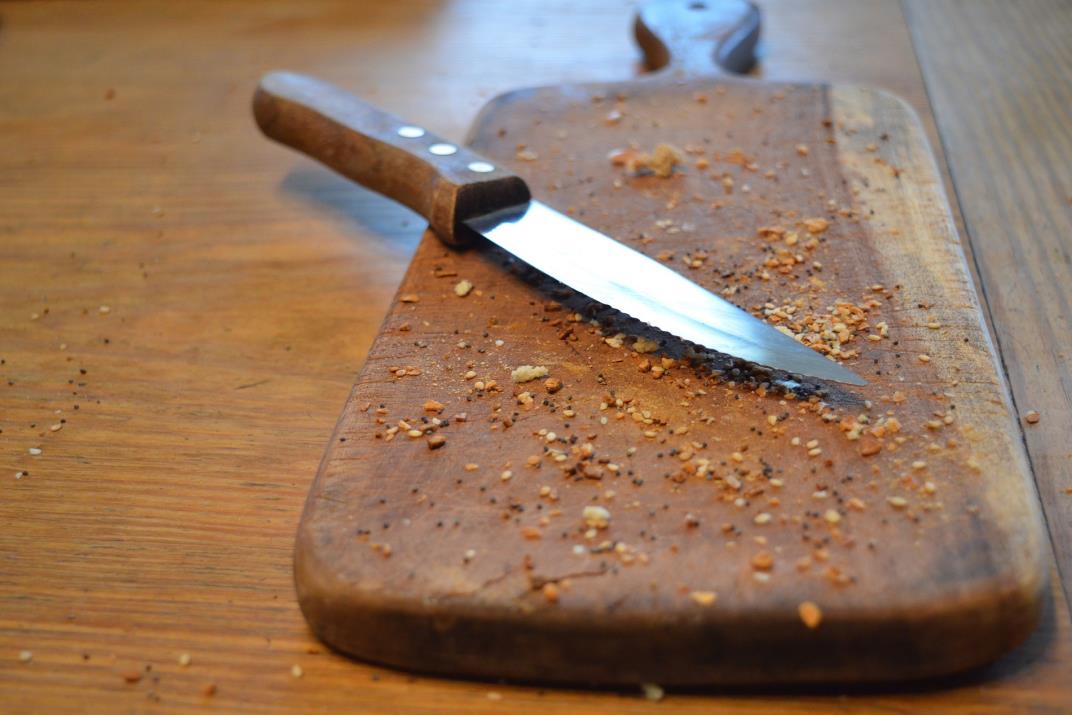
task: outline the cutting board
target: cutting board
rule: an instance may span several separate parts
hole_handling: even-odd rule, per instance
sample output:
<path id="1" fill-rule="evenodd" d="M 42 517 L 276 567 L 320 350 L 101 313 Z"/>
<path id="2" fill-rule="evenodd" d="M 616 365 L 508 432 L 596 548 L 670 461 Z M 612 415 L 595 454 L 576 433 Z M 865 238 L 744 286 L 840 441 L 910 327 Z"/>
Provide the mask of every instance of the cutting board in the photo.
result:
<path id="1" fill-rule="evenodd" d="M 339 420 L 306 504 L 295 547 L 296 585 L 303 613 L 318 636 L 338 650 L 375 662 L 434 673 L 556 682 L 694 685 L 888 681 L 948 674 L 988 663 L 1019 643 L 1036 624 L 1046 580 L 1039 513 L 1009 398 L 927 141 L 913 110 L 889 93 L 861 87 L 758 82 L 727 75 L 749 66 L 759 29 L 758 12 L 748 3 L 671 1 L 643 6 L 636 34 L 654 74 L 629 82 L 548 87 L 508 93 L 493 100 L 477 118 L 468 141 L 473 148 L 525 178 L 536 197 L 653 257 L 839 359 L 870 381 L 862 388 L 810 382 L 703 353 L 552 282 L 489 245 L 457 251 L 425 234 Z M 663 143 L 680 155 L 672 173 L 640 156 Z M 548 374 L 523 383 L 525 365 Z"/>

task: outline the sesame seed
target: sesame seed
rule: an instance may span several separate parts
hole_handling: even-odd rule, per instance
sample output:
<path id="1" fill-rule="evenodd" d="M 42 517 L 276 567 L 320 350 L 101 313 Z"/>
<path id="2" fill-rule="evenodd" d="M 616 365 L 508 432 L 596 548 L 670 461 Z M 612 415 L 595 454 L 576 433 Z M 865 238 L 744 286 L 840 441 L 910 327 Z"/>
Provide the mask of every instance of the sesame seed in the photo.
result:
<path id="1" fill-rule="evenodd" d="M 19 661 L 23 663 L 28 663 L 32 661 L 33 657 L 33 653 L 29 650 L 21 650 L 18 656 Z"/>
<path id="2" fill-rule="evenodd" d="M 187 667 L 192 663 L 192 658 L 190 654 L 185 652 L 179 655 L 178 664 L 182 667 Z"/>
<path id="3" fill-rule="evenodd" d="M 290 670 L 291 675 L 295 678 L 302 678 L 304 673 L 302 667 L 298 664 L 293 664 Z"/>

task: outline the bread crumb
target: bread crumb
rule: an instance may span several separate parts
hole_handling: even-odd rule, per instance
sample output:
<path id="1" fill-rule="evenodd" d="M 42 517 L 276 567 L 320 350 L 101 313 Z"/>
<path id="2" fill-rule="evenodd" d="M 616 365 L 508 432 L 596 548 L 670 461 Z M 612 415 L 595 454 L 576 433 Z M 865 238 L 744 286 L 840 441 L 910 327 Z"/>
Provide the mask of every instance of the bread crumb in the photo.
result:
<path id="1" fill-rule="evenodd" d="M 766 551 L 761 551 L 754 555 L 751 560 L 751 564 L 754 569 L 762 571 L 768 571 L 774 566 L 774 560 L 773 555 Z"/>
<path id="2" fill-rule="evenodd" d="M 717 599 L 717 593 L 710 591 L 692 591 L 689 596 L 691 600 L 701 606 L 707 607 L 713 605 Z"/>
<path id="3" fill-rule="evenodd" d="M 432 399 L 428 399 L 423 405 L 423 409 L 427 412 L 440 413 L 444 408 L 444 404 Z"/>
<path id="4" fill-rule="evenodd" d="M 582 517 L 586 525 L 591 528 L 600 529 L 608 528 L 611 517 L 611 513 L 605 508 L 600 506 L 590 505 L 583 508 Z"/>
<path id="5" fill-rule="evenodd" d="M 429 449 L 434 450 L 438 449 L 442 447 L 446 444 L 446 438 L 441 435 L 433 435 L 428 438 L 427 443 Z"/>
<path id="6" fill-rule="evenodd" d="M 665 696 L 665 691 L 659 685 L 652 683 L 644 683 L 641 686 L 645 699 L 654 702 L 660 702 Z"/>
<path id="7" fill-rule="evenodd" d="M 634 351 L 641 354 L 653 352 L 659 348 L 659 342 L 657 341 L 642 337 L 637 337 L 633 347 Z"/>
<path id="8" fill-rule="evenodd" d="M 810 601 L 804 601 L 799 604 L 798 609 L 799 616 L 807 628 L 814 629 L 820 625 L 822 620 L 822 613 L 818 605 Z"/>
<path id="9" fill-rule="evenodd" d="M 403 303 L 415 303 L 419 302 L 420 298 L 417 294 L 403 294 L 399 297 L 399 301 Z"/>
<path id="10" fill-rule="evenodd" d="M 454 287 L 454 293 L 459 297 L 465 297 L 472 291 L 473 285 L 470 281 L 462 279 Z"/>
<path id="11" fill-rule="evenodd" d="M 650 173 L 661 178 L 669 178 L 673 173 L 674 167 L 683 163 L 683 157 L 679 150 L 671 145 L 663 143 L 657 145 L 652 153 L 638 153 L 628 158 L 626 162 L 626 169 L 633 174 Z"/>
<path id="12" fill-rule="evenodd" d="M 547 368 L 543 366 L 522 365 L 511 371 L 511 378 L 516 383 L 523 383 L 547 376 L 549 372 Z"/>
<path id="13" fill-rule="evenodd" d="M 1027 412 L 1024 418 L 1028 424 L 1036 424 L 1040 421 L 1041 417 L 1040 413 L 1034 410 L 1030 410 L 1032 411 Z"/>

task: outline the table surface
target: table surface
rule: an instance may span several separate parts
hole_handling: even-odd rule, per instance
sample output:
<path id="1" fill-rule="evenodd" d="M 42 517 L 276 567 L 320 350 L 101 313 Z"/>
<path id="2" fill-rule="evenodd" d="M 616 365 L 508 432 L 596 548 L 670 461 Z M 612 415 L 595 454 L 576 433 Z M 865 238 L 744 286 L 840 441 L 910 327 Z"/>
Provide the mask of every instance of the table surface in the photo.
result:
<path id="1" fill-rule="evenodd" d="M 1053 593 L 1040 628 L 1026 644 L 984 671 L 940 682 L 889 688 L 779 692 L 673 691 L 657 706 L 633 691 L 567 690 L 421 677 L 354 662 L 329 652 L 311 637 L 296 605 L 291 580 L 291 546 L 302 503 L 339 410 L 424 226 L 419 218 L 262 139 L 250 119 L 249 96 L 261 72 L 281 66 L 325 77 L 459 141 L 480 105 L 499 92 L 522 86 L 630 77 L 639 59 L 629 33 L 634 4 L 620 0 L 319 2 L 64 2 L 0 4 L 0 391 L 0 713 L 125 712 L 564 712 L 873 712 L 1062 712 L 1072 707 L 1072 640 L 1067 597 L 1072 576 L 1072 317 L 1067 286 L 1072 275 L 1072 82 L 1072 4 L 1059 1 L 765 0 L 761 77 L 873 84 L 901 94 L 920 112 L 941 164 L 1019 412 L 1042 414 L 1023 434 L 1055 547 Z"/>

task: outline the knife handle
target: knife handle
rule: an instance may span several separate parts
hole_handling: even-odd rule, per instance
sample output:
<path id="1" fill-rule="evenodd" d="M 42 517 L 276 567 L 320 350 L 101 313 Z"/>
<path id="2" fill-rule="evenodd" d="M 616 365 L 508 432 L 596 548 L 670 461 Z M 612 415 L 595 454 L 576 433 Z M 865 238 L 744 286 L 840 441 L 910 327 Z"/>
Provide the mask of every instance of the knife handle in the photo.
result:
<path id="1" fill-rule="evenodd" d="M 406 206 L 423 216 L 437 236 L 449 245 L 462 246 L 475 240 L 475 234 L 459 224 L 466 219 L 529 202 L 530 192 L 523 179 L 456 144 L 446 142 L 422 128 L 403 121 L 325 82 L 291 72 L 273 72 L 262 77 L 253 99 L 254 118 L 264 134 L 315 159 L 360 184 Z"/>
<path id="2" fill-rule="evenodd" d="M 757 7 L 747 0 L 648 0 L 638 10 L 634 25 L 635 37 L 644 54 L 645 67 L 653 72 L 663 68 L 689 75 L 710 75 L 722 71 L 730 73 L 746 73 L 755 63 L 755 48 L 760 34 L 760 15 Z"/>

